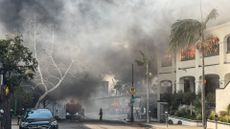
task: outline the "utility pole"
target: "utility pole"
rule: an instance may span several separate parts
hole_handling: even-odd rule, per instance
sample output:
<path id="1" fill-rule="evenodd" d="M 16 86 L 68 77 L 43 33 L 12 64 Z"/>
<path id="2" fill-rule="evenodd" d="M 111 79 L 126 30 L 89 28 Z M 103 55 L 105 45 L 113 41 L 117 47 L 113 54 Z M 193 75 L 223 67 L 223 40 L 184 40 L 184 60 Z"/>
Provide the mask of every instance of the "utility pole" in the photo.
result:
<path id="1" fill-rule="evenodd" d="M 204 129 L 206 129 L 206 110 L 205 95 L 206 97 L 205 92 L 205 80 L 206 82 L 205 77 L 205 68 L 204 53 L 204 45 L 203 41 L 204 43 L 204 37 L 202 32 L 202 46 L 201 50 L 202 56 L 202 86 L 201 84 L 202 88 L 201 87 L 202 91 L 201 90 L 202 94 L 201 95 L 202 99 L 201 97 L 202 103 L 202 124 Z"/>
<path id="2" fill-rule="evenodd" d="M 134 94 L 132 94 L 131 97 L 131 116 L 130 121 L 133 122 L 134 122 L 133 111 L 133 106 Z M 134 88 L 134 66 L 132 63 L 132 88 Z"/>
<path id="3" fill-rule="evenodd" d="M 202 62 L 202 75 L 201 88 L 202 92 L 201 90 L 201 95 L 202 111 L 202 123 L 203 129 L 206 129 L 206 110 L 205 95 L 205 66 L 204 55 L 205 57 L 204 52 L 204 32 L 203 27 L 204 27 L 202 24 L 201 29 L 202 31 L 200 37 L 201 35 L 201 46 Z M 202 5 L 202 0 L 200 0 L 200 7 L 201 21 L 203 24 L 203 20 Z"/>
<path id="4" fill-rule="evenodd" d="M 147 86 L 146 87 L 147 91 L 146 89 L 147 95 L 146 99 L 147 103 L 146 114 L 147 115 L 146 118 L 147 116 L 147 121 L 145 122 L 149 123 L 149 64 L 147 60 L 146 65 L 146 82 Z"/>

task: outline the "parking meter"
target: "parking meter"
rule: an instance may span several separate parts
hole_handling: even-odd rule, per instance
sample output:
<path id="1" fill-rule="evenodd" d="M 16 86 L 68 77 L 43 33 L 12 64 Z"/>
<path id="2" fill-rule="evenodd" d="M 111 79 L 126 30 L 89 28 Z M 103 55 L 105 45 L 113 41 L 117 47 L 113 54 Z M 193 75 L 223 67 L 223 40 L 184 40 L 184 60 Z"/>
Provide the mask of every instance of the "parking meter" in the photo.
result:
<path id="1" fill-rule="evenodd" d="M 4 111 L 3 109 L 0 109 L 0 129 L 2 129 L 2 123 Z"/>
<path id="2" fill-rule="evenodd" d="M 166 122 L 167 128 L 168 126 L 168 113 L 169 112 L 165 111 Z"/>
<path id="3" fill-rule="evenodd" d="M 215 121 L 216 129 L 217 129 L 218 119 L 218 114 L 215 114 Z"/>

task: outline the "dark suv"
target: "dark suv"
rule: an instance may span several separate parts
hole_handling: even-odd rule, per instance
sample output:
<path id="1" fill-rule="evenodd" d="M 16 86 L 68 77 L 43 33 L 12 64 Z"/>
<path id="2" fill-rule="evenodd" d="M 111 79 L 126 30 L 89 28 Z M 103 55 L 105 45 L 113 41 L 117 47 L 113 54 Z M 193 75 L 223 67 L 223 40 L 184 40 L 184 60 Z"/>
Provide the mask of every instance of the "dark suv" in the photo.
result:
<path id="1" fill-rule="evenodd" d="M 19 129 L 58 129 L 58 124 L 56 120 L 54 118 L 51 112 L 47 109 L 34 109 L 32 110 L 31 110 L 25 113 L 24 117 L 21 120 L 19 127 Z"/>

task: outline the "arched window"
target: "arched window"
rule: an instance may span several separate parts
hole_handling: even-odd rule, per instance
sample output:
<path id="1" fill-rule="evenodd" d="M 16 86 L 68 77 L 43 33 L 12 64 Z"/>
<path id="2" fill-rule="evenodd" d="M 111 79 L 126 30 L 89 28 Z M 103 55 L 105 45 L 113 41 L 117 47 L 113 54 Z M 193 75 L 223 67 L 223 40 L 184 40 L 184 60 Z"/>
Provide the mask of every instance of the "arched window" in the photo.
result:
<path id="1" fill-rule="evenodd" d="M 161 85 L 160 91 L 162 94 L 165 93 L 172 93 L 172 82 L 169 80 L 164 80 L 160 82 L 160 87 Z"/>
<path id="2" fill-rule="evenodd" d="M 230 53 L 230 36 L 228 36 L 227 39 L 227 53 Z"/>

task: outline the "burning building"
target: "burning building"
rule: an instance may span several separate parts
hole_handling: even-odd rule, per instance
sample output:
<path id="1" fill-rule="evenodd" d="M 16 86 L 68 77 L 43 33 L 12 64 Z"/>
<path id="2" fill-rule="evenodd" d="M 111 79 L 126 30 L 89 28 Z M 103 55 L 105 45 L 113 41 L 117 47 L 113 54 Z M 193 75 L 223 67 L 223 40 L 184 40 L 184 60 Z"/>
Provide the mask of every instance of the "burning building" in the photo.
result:
<path id="1" fill-rule="evenodd" d="M 213 109 L 217 112 L 222 111 L 220 110 L 225 110 L 227 106 L 230 102 L 228 98 L 230 95 L 230 84 L 229 86 L 230 78 L 230 43 L 230 22 L 208 28 L 207 31 L 208 35 L 204 44 L 198 43 L 193 46 L 189 46 L 176 53 L 176 56 L 172 56 L 171 65 L 166 66 L 162 65 L 165 58 L 159 57 L 158 70 L 159 83 L 158 90 L 158 100 L 162 99 L 163 94 L 168 93 L 172 94 L 177 93 L 181 91 L 185 93 L 189 93 L 187 92 L 198 94 L 201 92 L 201 81 L 202 71 L 201 67 L 202 67 L 201 53 L 198 49 L 204 46 L 205 74 L 205 90 L 206 96 L 213 96 L 214 100 L 209 108 Z M 158 106 L 158 120 L 161 120 L 160 116 L 166 110 L 166 106 L 164 102 L 159 101 Z"/>

